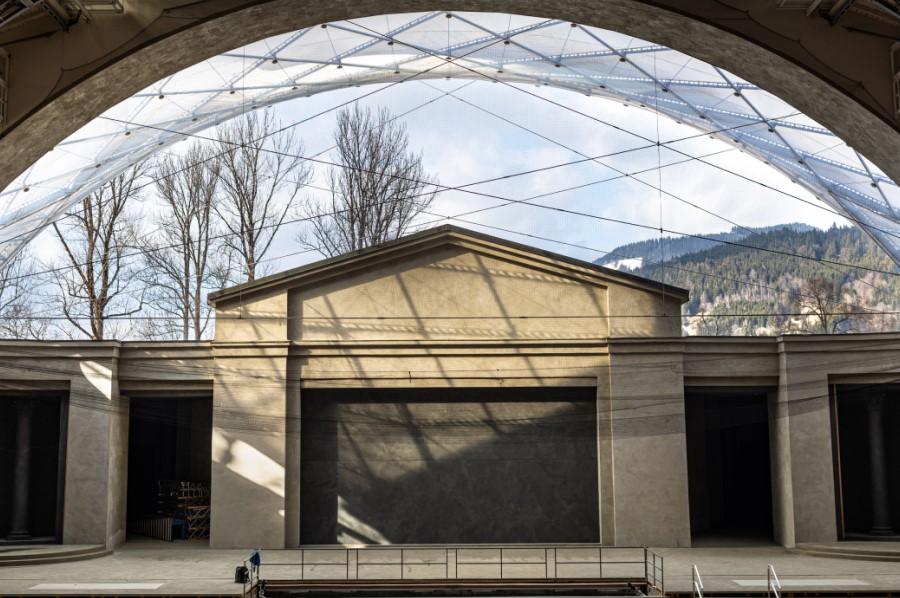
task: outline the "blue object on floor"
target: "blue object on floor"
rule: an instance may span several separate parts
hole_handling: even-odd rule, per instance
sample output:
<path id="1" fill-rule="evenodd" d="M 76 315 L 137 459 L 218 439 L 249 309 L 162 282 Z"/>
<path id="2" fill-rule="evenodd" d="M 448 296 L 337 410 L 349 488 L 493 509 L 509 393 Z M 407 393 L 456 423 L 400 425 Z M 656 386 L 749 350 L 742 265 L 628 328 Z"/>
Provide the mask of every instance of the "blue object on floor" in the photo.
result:
<path id="1" fill-rule="evenodd" d="M 187 530 L 186 521 L 181 519 L 172 519 L 172 539 L 185 539 L 187 534 Z"/>

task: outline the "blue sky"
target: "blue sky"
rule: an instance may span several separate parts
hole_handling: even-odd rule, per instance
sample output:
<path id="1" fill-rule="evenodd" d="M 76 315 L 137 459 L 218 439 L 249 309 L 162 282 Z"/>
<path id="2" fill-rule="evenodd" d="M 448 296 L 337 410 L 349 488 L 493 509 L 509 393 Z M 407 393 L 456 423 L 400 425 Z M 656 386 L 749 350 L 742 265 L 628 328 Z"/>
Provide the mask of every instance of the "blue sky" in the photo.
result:
<path id="1" fill-rule="evenodd" d="M 440 220 L 479 230 L 473 222 L 607 251 L 621 244 L 660 236 L 657 228 L 694 234 L 718 232 L 735 226 L 761 226 L 800 221 L 820 227 L 847 223 L 828 208 L 819 210 L 791 196 L 818 203 L 812 195 L 767 165 L 737 149 L 645 109 L 547 87 L 517 87 L 496 83 L 441 80 L 382 87 L 353 88 L 289 102 L 272 108 L 284 123 L 297 122 L 363 95 L 362 104 L 374 108 L 385 106 L 396 114 L 414 110 L 404 117 L 412 150 L 421 151 L 426 169 L 444 185 L 453 187 L 580 160 L 577 164 L 467 187 L 471 190 L 517 201 L 582 185 L 586 186 L 537 199 L 535 203 L 651 226 L 653 230 L 524 205 L 508 205 L 463 218 L 469 222 L 450 219 Z M 501 205 L 504 201 L 456 191 L 440 192 L 428 212 L 444 216 L 455 216 L 477 208 Z M 309 156 L 332 147 L 333 110 L 296 127 Z M 491 229 L 482 231 L 587 260 L 595 260 L 604 254 Z M 272 250 L 273 256 L 296 252 L 295 230 L 285 229 Z M 769 189 L 697 161 L 687 161 L 686 156 L 704 156 L 711 163 L 767 185 Z M 285 259 L 279 267 L 289 267 L 321 256 L 306 255 Z M 324 186 L 325 167 L 317 166 L 315 185 Z M 624 152 L 598 161 L 584 161 L 582 157 L 614 154 Z M 653 145 L 658 138 L 664 143 L 689 138 L 658 149 Z M 438 220 L 434 215 L 422 215 L 422 223 Z M 623 178 L 622 173 L 641 173 Z"/>

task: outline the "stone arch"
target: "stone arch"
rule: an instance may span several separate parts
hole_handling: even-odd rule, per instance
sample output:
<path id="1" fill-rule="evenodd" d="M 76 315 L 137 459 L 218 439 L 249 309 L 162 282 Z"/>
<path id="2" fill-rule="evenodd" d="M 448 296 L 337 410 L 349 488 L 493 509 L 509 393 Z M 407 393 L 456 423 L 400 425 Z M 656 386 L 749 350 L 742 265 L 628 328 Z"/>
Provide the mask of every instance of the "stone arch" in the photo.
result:
<path id="1" fill-rule="evenodd" d="M 182 27 L 159 35 L 144 33 L 145 41 L 110 58 L 94 60 L 62 91 L 51 93 L 26 116 L 10 126 L 0 138 L 0 155 L 6 157 L 0 165 L 0 188 L 4 187 L 22 170 L 72 132 L 113 105 L 159 79 L 219 53 L 268 36 L 331 21 L 382 14 L 423 11 L 428 9 L 506 13 L 564 19 L 600 28 L 614 30 L 662 44 L 728 70 L 782 98 L 827 127 L 864 154 L 895 180 L 900 180 L 900 122 L 891 122 L 886 114 L 878 114 L 849 95 L 846 84 L 815 73 L 766 46 L 766 40 L 755 40 L 723 29 L 694 15 L 639 0 L 606 0 L 599 9 L 594 2 L 543 0 L 450 0 L 437 5 L 419 0 L 363 0 L 356 2 L 297 3 L 290 0 L 234 2 L 240 7 L 207 19 L 195 18 Z M 63 50 L 46 40 L 47 55 L 36 59 L 49 59 L 50 52 Z M 709 12 L 711 22 L 714 11 L 699 9 L 695 13 Z"/>
<path id="2" fill-rule="evenodd" d="M 269 36 L 340 19 L 427 9 L 428 2 L 368 0 L 350 5 L 342 3 L 317 3 L 301 7 L 288 0 L 270 0 L 194 22 L 178 30 L 158 36 L 78 78 L 7 130 L 0 140 L 0 155 L 11 157 L 0 162 L 0 189 L 59 141 L 114 104 L 162 78 L 216 54 Z M 767 47 L 687 15 L 636 0 L 610 0 L 598 11 L 593 3 L 558 3 L 550 0 L 450 1 L 440 9 L 507 13 L 561 19 L 620 32 L 659 43 L 724 68 L 786 100 L 854 146 L 894 180 L 900 180 L 900 135 L 889 120 L 873 112 L 837 85 Z"/>

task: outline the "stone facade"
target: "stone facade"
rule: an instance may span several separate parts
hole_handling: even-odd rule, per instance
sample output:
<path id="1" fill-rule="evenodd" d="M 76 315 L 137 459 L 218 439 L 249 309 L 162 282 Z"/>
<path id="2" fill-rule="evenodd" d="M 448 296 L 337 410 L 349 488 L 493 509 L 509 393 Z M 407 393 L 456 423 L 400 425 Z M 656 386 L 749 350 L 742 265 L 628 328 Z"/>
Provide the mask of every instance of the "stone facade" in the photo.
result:
<path id="1" fill-rule="evenodd" d="M 554 500 L 579 529 L 570 538 L 622 545 L 689 546 L 691 539 L 685 419 L 686 388 L 767 388 L 774 540 L 784 545 L 835 540 L 838 536 L 830 390 L 835 384 L 887 383 L 900 379 L 900 334 L 758 338 L 681 338 L 679 312 L 688 292 L 450 226 L 415 234 L 390 244 L 320 262 L 210 295 L 217 312 L 216 340 L 202 343 L 76 342 L 0 342 L 0 392 L 21 398 L 40 390 L 56 390 L 67 395 L 62 543 L 116 545 L 124 541 L 127 499 L 129 399 L 137 396 L 211 396 L 212 547 L 292 547 L 304 544 L 303 529 L 317 542 L 333 537 L 335 521 L 356 532 L 343 541 L 485 540 L 462 527 L 457 535 L 386 536 L 402 526 L 386 524 L 374 479 L 417 484 L 390 496 L 408 512 L 429 496 L 424 485 L 434 484 L 453 504 L 455 488 L 468 503 L 454 507 L 496 513 L 509 506 L 503 537 L 553 541 L 538 524 L 522 531 L 515 524 L 516 513 L 530 513 L 522 493 L 533 493 L 534 518 L 545 517 Z M 514 467 L 513 445 L 530 419 L 545 427 L 534 432 L 535 445 L 521 448 L 536 463 Z M 584 477 L 557 491 L 536 483 L 557 470 L 571 477 L 587 465 Z M 491 486 L 478 459 L 506 468 L 514 482 Z M 316 472 L 323 462 L 341 463 L 342 471 L 329 487 Z M 316 434 L 342 426 L 343 431 L 310 446 Z M 515 495 L 503 498 L 503 487 L 515 486 Z M 364 432 L 384 424 L 386 434 Z M 340 506 L 363 500 L 367 508 Z M 352 456 L 332 459 L 329 450 Z M 428 529 L 419 512 L 415 525 Z"/>

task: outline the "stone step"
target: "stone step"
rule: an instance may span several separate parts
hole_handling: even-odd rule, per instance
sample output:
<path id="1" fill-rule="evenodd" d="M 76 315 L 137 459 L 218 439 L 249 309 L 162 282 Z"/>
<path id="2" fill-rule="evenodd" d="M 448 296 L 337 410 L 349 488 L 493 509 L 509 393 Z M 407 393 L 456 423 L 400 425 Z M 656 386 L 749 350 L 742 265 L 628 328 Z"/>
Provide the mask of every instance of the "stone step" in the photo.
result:
<path id="1" fill-rule="evenodd" d="M 97 558 L 112 554 L 111 550 L 102 545 L 76 545 L 72 546 L 60 545 L 46 545 L 48 546 L 17 547 L 13 549 L 0 551 L 0 567 L 24 566 L 33 565 L 70 562 Z"/>
<path id="2" fill-rule="evenodd" d="M 830 544 L 800 544 L 787 550 L 792 553 L 813 556 L 848 559 L 889 562 L 900 562 L 900 543 L 867 543 L 863 542 L 850 544 L 841 542 Z"/>

